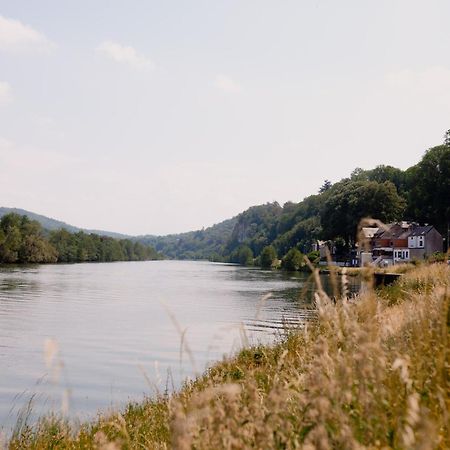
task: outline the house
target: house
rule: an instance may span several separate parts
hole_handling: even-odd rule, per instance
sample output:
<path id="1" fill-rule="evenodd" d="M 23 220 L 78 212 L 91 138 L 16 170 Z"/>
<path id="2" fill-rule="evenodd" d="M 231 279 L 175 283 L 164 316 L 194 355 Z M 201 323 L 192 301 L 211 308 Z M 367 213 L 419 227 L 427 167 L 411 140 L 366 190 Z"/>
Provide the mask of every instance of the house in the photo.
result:
<path id="1" fill-rule="evenodd" d="M 443 252 L 443 239 L 441 234 L 431 225 L 426 225 L 424 226 L 418 226 L 414 228 L 408 237 L 408 248 L 410 252 L 410 259 L 423 259 L 431 255 L 436 252 Z"/>
<path id="2" fill-rule="evenodd" d="M 372 262 L 377 265 L 385 266 L 399 263 L 408 262 L 414 259 L 423 259 L 443 250 L 443 239 L 439 232 L 431 225 L 420 226 L 415 223 L 403 221 L 389 224 L 384 228 L 379 229 L 373 235 L 370 241 L 371 252 L 366 252 L 363 259 L 361 257 L 361 264 L 366 263 L 370 260 L 369 254 L 372 253 Z"/>
<path id="3" fill-rule="evenodd" d="M 372 254 L 376 261 L 381 265 L 389 265 L 401 262 L 409 261 L 410 257 L 408 246 L 408 237 L 414 224 L 403 221 L 404 222 L 388 224 L 386 228 L 379 229 L 377 233 L 374 234 L 372 241 Z"/>

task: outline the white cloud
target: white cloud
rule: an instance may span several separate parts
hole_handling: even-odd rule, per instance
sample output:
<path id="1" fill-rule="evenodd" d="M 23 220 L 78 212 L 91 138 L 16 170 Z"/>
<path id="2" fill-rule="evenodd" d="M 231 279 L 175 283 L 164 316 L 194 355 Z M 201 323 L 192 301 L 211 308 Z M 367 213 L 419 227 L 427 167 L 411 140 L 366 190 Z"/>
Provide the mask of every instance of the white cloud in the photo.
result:
<path id="1" fill-rule="evenodd" d="M 235 81 L 226 75 L 220 74 L 218 75 L 217 75 L 214 81 L 214 86 L 219 89 L 226 92 L 233 93 L 241 92 L 242 91 L 242 87 Z"/>
<path id="2" fill-rule="evenodd" d="M 45 35 L 26 25 L 17 20 L 7 18 L 0 15 L 0 50 L 11 52 L 26 52 L 31 51 L 48 52 L 55 48 L 55 44 L 48 39 Z"/>
<path id="3" fill-rule="evenodd" d="M 0 105 L 2 104 L 9 103 L 12 99 L 12 91 L 11 87 L 9 83 L 0 81 Z"/>
<path id="4" fill-rule="evenodd" d="M 130 46 L 126 46 L 115 42 L 109 41 L 105 41 L 97 47 L 97 51 L 101 52 L 113 60 L 119 63 L 127 64 L 132 67 L 137 69 L 152 70 L 154 69 L 154 64 L 149 58 L 144 55 L 140 54 L 136 49 Z"/>

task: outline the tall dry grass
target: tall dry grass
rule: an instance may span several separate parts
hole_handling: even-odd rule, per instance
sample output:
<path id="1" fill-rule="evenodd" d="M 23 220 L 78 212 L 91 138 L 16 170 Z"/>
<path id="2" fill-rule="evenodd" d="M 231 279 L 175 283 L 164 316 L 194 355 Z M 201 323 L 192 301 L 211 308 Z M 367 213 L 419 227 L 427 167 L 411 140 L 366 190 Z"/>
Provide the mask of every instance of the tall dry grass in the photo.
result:
<path id="1" fill-rule="evenodd" d="M 450 449 L 450 360 L 449 341 L 450 319 L 450 268 L 443 264 L 417 267 L 403 275 L 397 284 L 379 292 L 369 289 L 358 297 L 347 298 L 345 292 L 330 299 L 319 287 L 316 297 L 319 317 L 304 329 L 290 331 L 283 342 L 273 347 L 255 347 L 243 350 L 235 357 L 215 365 L 200 378 L 186 385 L 174 395 L 130 405 L 120 414 L 114 414 L 77 427 L 55 418 L 45 419 L 33 427 L 21 425 L 7 445 L 10 449 L 78 449 L 82 448 L 115 449 L 147 448 L 152 449 L 239 449 L 246 448 L 269 449 L 366 449 L 385 448 L 408 449 Z"/>

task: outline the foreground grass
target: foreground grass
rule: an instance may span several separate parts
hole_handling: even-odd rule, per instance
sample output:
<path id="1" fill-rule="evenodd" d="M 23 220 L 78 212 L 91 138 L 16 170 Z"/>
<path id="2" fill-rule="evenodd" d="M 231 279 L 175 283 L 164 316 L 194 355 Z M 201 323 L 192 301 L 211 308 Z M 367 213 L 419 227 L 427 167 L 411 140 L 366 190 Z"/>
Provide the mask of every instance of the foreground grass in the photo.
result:
<path id="1" fill-rule="evenodd" d="M 357 298 L 332 301 L 319 288 L 317 293 L 318 319 L 305 330 L 291 332 L 282 343 L 272 347 L 257 347 L 244 350 L 234 358 L 217 364 L 202 377 L 186 386 L 174 395 L 129 405 L 124 411 L 75 427 L 58 418 L 43 419 L 36 426 L 20 425 L 7 445 L 9 449 L 128 449 L 135 448 L 164 449 L 168 448 L 185 449 L 255 448 L 264 449 L 302 448 L 307 449 L 360 449 L 364 448 L 437 449 L 450 448 L 450 360 L 449 341 L 450 319 L 450 267 L 436 264 L 413 269 L 404 275 L 396 285 L 379 292 L 369 290 Z"/>

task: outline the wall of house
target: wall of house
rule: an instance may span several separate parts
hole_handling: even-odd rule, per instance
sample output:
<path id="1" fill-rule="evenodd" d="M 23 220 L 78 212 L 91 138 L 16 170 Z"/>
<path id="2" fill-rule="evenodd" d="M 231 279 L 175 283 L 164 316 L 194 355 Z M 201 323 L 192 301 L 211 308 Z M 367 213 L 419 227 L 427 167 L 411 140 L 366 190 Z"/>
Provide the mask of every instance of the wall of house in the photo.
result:
<path id="1" fill-rule="evenodd" d="M 398 248 L 394 249 L 393 254 L 393 256 L 395 263 L 402 262 L 408 262 L 410 259 L 410 251 L 411 250 L 406 247 L 402 247 L 404 248 Z"/>
<path id="2" fill-rule="evenodd" d="M 441 234 L 434 228 L 432 228 L 426 237 L 425 242 L 426 255 L 429 256 L 436 252 L 442 252 L 443 250 L 443 239 Z"/>
<path id="3" fill-rule="evenodd" d="M 432 228 L 424 237 L 424 246 L 421 248 L 410 248 L 410 258 L 420 260 L 430 256 L 434 253 L 443 251 L 443 240 L 440 234 L 436 229 Z M 419 241 L 419 237 L 416 238 L 417 246 Z"/>
<path id="4" fill-rule="evenodd" d="M 417 236 L 409 236 L 408 239 L 408 247 L 411 248 L 419 248 Z"/>
<path id="5" fill-rule="evenodd" d="M 389 247 L 390 241 L 390 239 L 383 239 L 379 238 L 374 240 L 374 246 L 377 247 Z"/>
<path id="6" fill-rule="evenodd" d="M 393 241 L 393 247 L 396 248 L 408 248 L 408 240 L 406 239 L 396 239 L 394 240 Z"/>
<path id="7" fill-rule="evenodd" d="M 426 252 L 425 248 L 411 248 L 410 251 L 410 259 L 412 260 L 414 259 L 419 260 L 423 260 L 426 256 Z"/>

